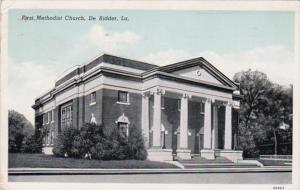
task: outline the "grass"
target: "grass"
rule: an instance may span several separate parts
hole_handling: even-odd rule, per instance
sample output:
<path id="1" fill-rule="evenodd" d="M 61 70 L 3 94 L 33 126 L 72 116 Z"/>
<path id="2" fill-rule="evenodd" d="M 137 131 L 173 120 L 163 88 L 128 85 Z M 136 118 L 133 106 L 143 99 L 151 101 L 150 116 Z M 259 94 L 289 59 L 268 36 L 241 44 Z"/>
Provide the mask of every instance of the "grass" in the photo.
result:
<path id="1" fill-rule="evenodd" d="M 82 168 L 117 169 L 136 169 L 141 168 L 145 169 L 156 168 L 178 168 L 174 165 L 162 162 L 157 162 L 145 160 L 144 161 L 140 160 L 114 160 L 110 161 L 90 160 L 83 159 L 65 158 L 60 158 L 50 155 L 34 154 L 9 153 L 9 168 L 18 168 L 22 167 L 39 168 Z"/>

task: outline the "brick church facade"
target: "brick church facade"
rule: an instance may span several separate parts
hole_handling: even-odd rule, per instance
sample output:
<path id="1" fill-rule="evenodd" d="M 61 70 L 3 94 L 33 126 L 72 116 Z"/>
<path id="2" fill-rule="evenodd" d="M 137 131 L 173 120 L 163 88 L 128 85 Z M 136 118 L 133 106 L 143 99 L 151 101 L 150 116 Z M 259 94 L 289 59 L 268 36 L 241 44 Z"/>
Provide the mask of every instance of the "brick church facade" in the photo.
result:
<path id="1" fill-rule="evenodd" d="M 148 152 L 148 160 L 172 160 L 174 156 L 183 159 L 190 159 L 192 155 L 199 155 L 208 159 L 215 159 L 215 157 L 222 156 L 234 161 L 242 159 L 242 151 L 235 150 L 237 144 L 238 126 L 238 114 L 241 96 L 239 92 L 239 85 L 233 82 L 202 57 L 164 66 L 160 67 L 156 65 L 104 54 L 85 65 L 78 66 L 56 80 L 54 88 L 36 99 L 33 107 L 35 111 L 35 124 L 49 129 L 49 133 L 45 136 L 43 152 L 51 155 L 55 138 L 62 129 L 69 126 L 80 128 L 86 123 L 91 122 L 102 124 L 107 127 L 115 125 L 128 136 L 129 128 L 133 125 L 141 127 Z"/>

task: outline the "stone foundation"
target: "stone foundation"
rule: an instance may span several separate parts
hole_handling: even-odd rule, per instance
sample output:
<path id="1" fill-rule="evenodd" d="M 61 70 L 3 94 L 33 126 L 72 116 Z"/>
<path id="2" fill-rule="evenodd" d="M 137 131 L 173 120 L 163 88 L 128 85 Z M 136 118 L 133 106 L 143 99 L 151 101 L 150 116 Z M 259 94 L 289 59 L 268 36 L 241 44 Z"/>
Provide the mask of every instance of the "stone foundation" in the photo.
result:
<path id="1" fill-rule="evenodd" d="M 148 154 L 148 160 L 155 161 L 169 161 L 173 160 L 172 151 L 172 149 L 165 149 L 157 148 L 157 149 L 155 148 L 151 148 L 147 150 Z"/>
<path id="2" fill-rule="evenodd" d="M 214 160 L 215 158 L 215 154 L 214 150 L 208 149 L 203 149 L 200 151 L 201 157 L 205 158 L 209 160 Z"/>
<path id="3" fill-rule="evenodd" d="M 190 160 L 191 158 L 191 150 L 187 149 L 177 149 L 176 152 L 178 158 L 182 160 Z"/>
<path id="4" fill-rule="evenodd" d="M 52 152 L 53 148 L 54 147 L 43 147 L 42 149 L 42 153 L 48 155 L 53 155 L 53 150 Z"/>

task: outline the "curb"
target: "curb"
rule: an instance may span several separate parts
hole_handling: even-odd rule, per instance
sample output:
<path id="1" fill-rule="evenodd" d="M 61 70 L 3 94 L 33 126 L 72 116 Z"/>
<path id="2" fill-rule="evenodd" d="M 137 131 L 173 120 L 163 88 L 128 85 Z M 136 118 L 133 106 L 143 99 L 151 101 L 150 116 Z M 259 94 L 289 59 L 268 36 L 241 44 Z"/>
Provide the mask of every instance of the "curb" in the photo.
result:
<path id="1" fill-rule="evenodd" d="M 236 173 L 271 172 L 292 172 L 292 167 L 274 167 L 252 168 L 229 168 L 223 167 L 225 168 L 211 168 L 189 169 L 80 169 L 58 168 L 14 168 L 8 169 L 8 175 L 113 175 L 134 174 L 168 174 L 201 173 Z"/>

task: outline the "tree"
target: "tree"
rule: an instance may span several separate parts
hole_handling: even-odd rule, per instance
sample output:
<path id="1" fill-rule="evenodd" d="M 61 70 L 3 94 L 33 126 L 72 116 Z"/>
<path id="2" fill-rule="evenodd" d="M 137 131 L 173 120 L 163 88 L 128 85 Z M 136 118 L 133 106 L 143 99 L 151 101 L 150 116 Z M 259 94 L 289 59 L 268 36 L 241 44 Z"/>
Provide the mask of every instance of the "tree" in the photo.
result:
<path id="1" fill-rule="evenodd" d="M 270 89 L 271 83 L 267 77 L 267 75 L 261 72 L 257 71 L 253 71 L 249 69 L 249 70 L 240 72 L 235 74 L 233 78 L 234 81 L 240 84 L 240 90 L 243 97 L 241 101 L 240 114 L 239 131 L 240 129 L 239 144 L 240 148 L 244 150 L 244 156 L 249 157 L 255 157 L 259 155 L 259 151 L 257 147 L 257 143 L 261 141 L 266 135 L 265 131 L 262 129 L 260 119 L 259 117 L 261 114 L 260 106 L 263 101 L 265 101 L 266 95 L 265 97 L 266 92 Z"/>
<path id="2" fill-rule="evenodd" d="M 248 128 L 253 124 L 256 119 L 257 112 L 259 112 L 259 106 L 262 100 L 264 102 L 266 91 L 267 93 L 271 86 L 271 83 L 268 78 L 267 75 L 259 71 L 253 71 L 249 69 L 250 70 L 240 72 L 235 74 L 233 78 L 234 81 L 240 83 L 240 87 L 241 93 L 244 97 L 241 102 L 242 106 L 240 112 L 240 122 L 242 122 L 245 127 Z"/>
<path id="3" fill-rule="evenodd" d="M 33 134 L 34 130 L 34 129 L 32 125 L 25 117 L 25 116 L 13 110 L 9 110 L 8 118 L 9 126 L 8 124 L 9 132 L 9 152 L 20 152 L 21 150 L 24 138 Z"/>
<path id="4" fill-rule="evenodd" d="M 274 151 L 275 155 L 277 155 L 278 145 L 278 139 L 279 139 L 278 135 L 283 134 L 284 134 L 283 129 L 280 129 L 280 126 L 288 126 L 292 128 L 292 87 L 290 88 L 285 89 L 285 88 L 279 85 L 275 84 L 273 84 L 271 89 L 266 93 L 266 100 L 263 105 L 262 103 L 260 106 L 261 111 L 262 109 L 263 114 L 261 115 L 263 126 L 265 131 L 267 131 L 271 132 L 273 136 L 274 146 Z"/>
<path id="5" fill-rule="evenodd" d="M 274 151 L 277 155 L 278 134 L 283 134 L 283 131 L 279 130 L 279 126 L 285 123 L 292 127 L 292 88 L 287 88 L 271 82 L 263 72 L 247 70 L 238 73 L 234 75 L 234 81 L 240 83 L 241 92 L 244 97 L 241 102 L 240 115 L 240 124 L 239 122 L 240 135 L 239 139 L 241 148 L 244 150 L 244 155 L 247 157 L 257 157 L 260 153 L 259 145 L 267 142 L 274 141 Z"/>

